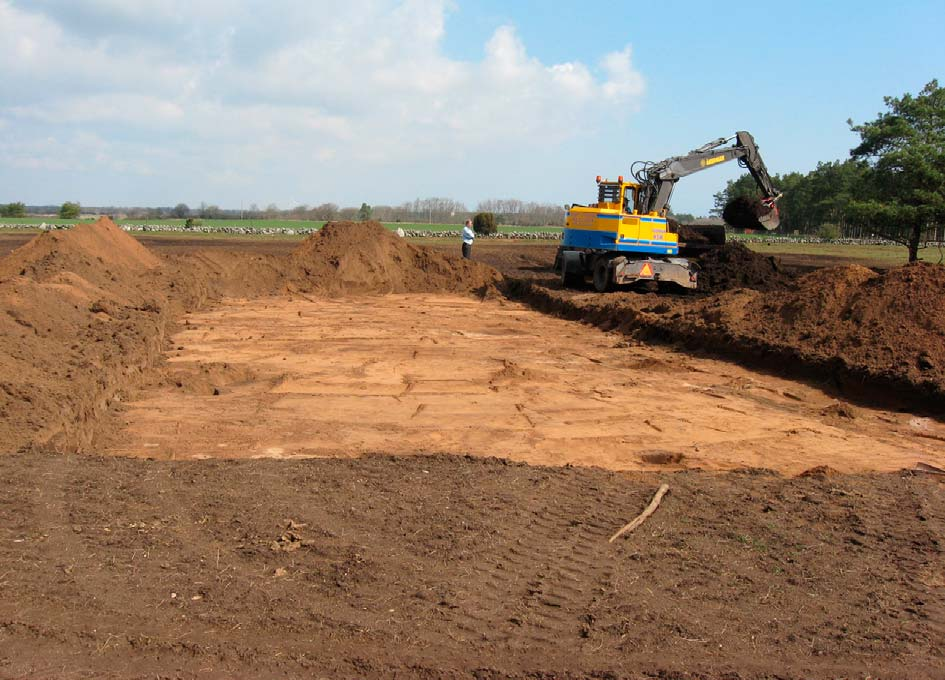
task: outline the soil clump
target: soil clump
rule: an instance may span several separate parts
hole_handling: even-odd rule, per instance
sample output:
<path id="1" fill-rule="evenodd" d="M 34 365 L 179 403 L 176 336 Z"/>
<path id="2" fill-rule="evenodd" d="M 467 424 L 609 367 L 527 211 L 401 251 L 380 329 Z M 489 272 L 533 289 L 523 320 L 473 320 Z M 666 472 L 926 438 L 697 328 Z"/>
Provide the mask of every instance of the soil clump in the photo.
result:
<path id="1" fill-rule="evenodd" d="M 759 219 L 772 210 L 759 200 L 746 197 L 737 197 L 728 203 L 723 210 L 722 217 L 727 224 L 738 229 L 765 230 Z"/>
<path id="2" fill-rule="evenodd" d="M 375 222 L 331 222 L 308 238 L 292 253 L 293 268 L 297 269 L 292 282 L 300 290 L 332 295 L 352 294 L 445 292 L 486 294 L 497 290 L 503 278 L 496 270 L 482 263 L 411 244 Z"/>

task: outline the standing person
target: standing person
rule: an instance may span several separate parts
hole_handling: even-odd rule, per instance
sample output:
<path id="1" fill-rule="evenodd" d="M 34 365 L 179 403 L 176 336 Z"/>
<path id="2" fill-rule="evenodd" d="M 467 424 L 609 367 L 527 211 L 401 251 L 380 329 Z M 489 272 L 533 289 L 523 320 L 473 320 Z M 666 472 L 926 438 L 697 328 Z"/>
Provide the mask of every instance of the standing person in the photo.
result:
<path id="1" fill-rule="evenodd" d="M 467 218 L 462 233 L 462 257 L 470 260 L 472 247 L 475 236 L 472 226 L 472 220 Z"/>

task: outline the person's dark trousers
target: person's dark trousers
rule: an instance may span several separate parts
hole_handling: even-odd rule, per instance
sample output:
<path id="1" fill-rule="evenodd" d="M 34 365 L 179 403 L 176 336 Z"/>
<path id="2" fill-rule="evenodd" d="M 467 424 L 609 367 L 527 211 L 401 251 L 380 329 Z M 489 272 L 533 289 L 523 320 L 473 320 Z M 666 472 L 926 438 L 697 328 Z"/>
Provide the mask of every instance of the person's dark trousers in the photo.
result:
<path id="1" fill-rule="evenodd" d="M 462 245 L 462 256 L 467 259 L 471 258 L 471 254 L 472 244 L 464 243 Z"/>

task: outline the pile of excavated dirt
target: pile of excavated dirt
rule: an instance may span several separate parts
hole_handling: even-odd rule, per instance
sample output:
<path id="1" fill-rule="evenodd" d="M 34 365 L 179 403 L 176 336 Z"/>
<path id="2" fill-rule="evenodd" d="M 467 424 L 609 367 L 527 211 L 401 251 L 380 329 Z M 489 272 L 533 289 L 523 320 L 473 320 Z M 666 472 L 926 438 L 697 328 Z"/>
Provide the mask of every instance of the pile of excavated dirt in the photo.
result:
<path id="1" fill-rule="evenodd" d="M 538 308 L 636 337 L 663 340 L 729 357 L 745 364 L 761 366 L 796 377 L 808 377 L 825 383 L 850 398 L 941 413 L 945 412 L 945 317 L 941 313 L 941 301 L 945 295 L 945 267 L 921 262 L 889 270 L 881 275 L 857 265 L 820 270 L 799 278 L 791 288 L 764 291 L 738 288 L 701 298 L 660 298 L 622 293 L 603 296 L 581 295 L 521 282 L 515 292 Z"/>
<path id="2" fill-rule="evenodd" d="M 857 265 L 819 270 L 799 279 L 796 290 L 768 294 L 748 307 L 743 323 L 748 333 L 771 344 L 788 347 L 795 346 L 814 357 L 837 360 L 848 366 L 863 368 L 868 373 L 906 381 L 910 384 L 945 387 L 945 317 L 942 313 L 942 302 L 945 297 L 945 267 L 928 263 L 915 263 L 878 273 Z"/>
<path id="3" fill-rule="evenodd" d="M 330 295 L 378 293 L 447 292 L 484 294 L 496 289 L 503 279 L 495 269 L 481 263 L 410 244 L 376 222 L 334 222 L 326 225 L 303 242 L 293 253 L 292 260 L 296 272 L 293 283 L 300 289 Z"/>
<path id="4" fill-rule="evenodd" d="M 728 241 L 724 246 L 704 252 L 696 261 L 700 269 L 698 282 L 700 291 L 715 293 L 735 288 L 749 288 L 757 290 L 771 290 L 784 288 L 790 286 L 794 279 L 793 273 L 783 268 L 776 258 L 754 252 L 741 243 Z"/>
<path id="5" fill-rule="evenodd" d="M 0 440 L 6 452 L 31 442 L 50 442 L 53 438 L 65 437 L 79 445 L 89 442 L 95 421 L 108 409 L 112 396 L 135 379 L 161 353 L 165 322 L 161 296 L 142 281 L 159 267 L 159 260 L 105 217 L 94 224 L 81 225 L 69 231 L 41 234 L 0 261 L 0 342 L 6 349 L 0 356 Z"/>
<path id="6" fill-rule="evenodd" d="M 12 276 L 24 276 L 37 281 L 53 281 L 64 272 L 71 272 L 94 284 L 112 289 L 127 287 L 141 272 L 158 267 L 161 261 L 132 237 L 119 228 L 109 218 L 102 218 L 93 223 L 81 224 L 67 231 L 53 231 L 42 233 L 11 253 L 0 261 L 0 278 L 6 279 Z"/>

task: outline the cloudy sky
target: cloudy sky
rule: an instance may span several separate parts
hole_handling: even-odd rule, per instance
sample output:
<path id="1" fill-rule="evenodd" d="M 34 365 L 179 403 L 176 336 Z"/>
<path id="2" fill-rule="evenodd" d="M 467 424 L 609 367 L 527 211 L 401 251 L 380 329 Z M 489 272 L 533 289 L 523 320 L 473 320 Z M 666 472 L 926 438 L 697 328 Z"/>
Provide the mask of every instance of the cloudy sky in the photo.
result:
<path id="1" fill-rule="evenodd" d="M 945 77 L 945 11 L 940 1 L 889 3 L 798 1 L 791 4 L 676 2 L 657 5 L 447 0 L 0 0 L 0 200 L 49 205 L 75 199 L 86 205 L 251 204 L 395 204 L 418 197 L 448 196 L 473 206 L 481 199 L 511 197 L 564 204 L 592 199 L 594 176 L 626 174 L 633 159 L 661 160 L 742 128 L 753 132 L 772 171 L 810 170 L 819 161 L 844 157 L 855 141 L 845 121 L 872 118 L 882 109 L 882 96 L 918 91 L 932 77 Z M 711 207 L 711 195 L 739 172 L 727 166 L 684 180 L 674 196 L 674 210 L 702 214 Z"/>

